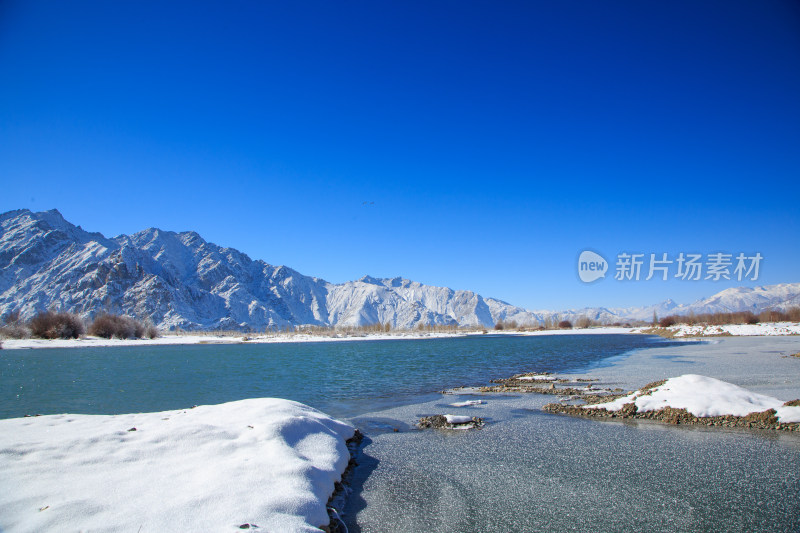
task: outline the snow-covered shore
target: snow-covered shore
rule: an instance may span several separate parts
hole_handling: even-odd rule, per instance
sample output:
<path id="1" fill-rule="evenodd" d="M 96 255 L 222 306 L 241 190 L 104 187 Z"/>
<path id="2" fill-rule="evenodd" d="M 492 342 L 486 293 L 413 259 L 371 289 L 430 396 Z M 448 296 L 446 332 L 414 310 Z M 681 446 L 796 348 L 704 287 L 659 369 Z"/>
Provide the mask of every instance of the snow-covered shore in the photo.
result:
<path id="1" fill-rule="evenodd" d="M 77 339 L 2 339 L 2 349 L 63 348 L 130 346 L 193 345 L 198 344 L 244 344 L 318 342 L 363 341 L 408 339 L 410 340 L 490 335 L 528 336 L 582 334 L 619 334 L 631 332 L 631 328 L 609 327 L 584 329 L 529 331 L 530 332 L 488 330 L 486 334 L 481 331 L 432 332 L 418 331 L 397 331 L 385 333 L 350 333 L 344 332 L 328 335 L 304 333 L 248 334 L 243 333 L 231 334 L 196 333 L 169 334 L 153 339 L 110 339 L 88 336 Z"/>
<path id="2" fill-rule="evenodd" d="M 631 331 L 637 333 L 652 333 L 671 338 L 695 337 L 730 336 L 775 336 L 800 335 L 800 323 L 784 322 L 776 323 L 743 324 L 709 325 L 700 324 L 696 325 L 679 324 L 663 328 L 636 328 Z"/>
<path id="3" fill-rule="evenodd" d="M 297 402 L 265 398 L 166 412 L 107 416 L 87 415 L 58 415 L 0 420 L 0 530 L 17 532 L 60 531 L 234 531 L 246 524 L 264 531 L 316 531 L 330 522 L 325 505 L 351 456 L 344 442 L 355 434 L 353 427 Z"/>
<path id="4" fill-rule="evenodd" d="M 441 338 L 466 335 L 462 333 L 434 333 L 399 332 L 382 334 L 378 333 L 354 334 L 320 335 L 299 333 L 258 335 L 241 333 L 237 334 L 190 334 L 165 334 L 154 339 L 110 339 L 87 336 L 77 339 L 8 339 L 2 340 L 2 349 L 63 348 L 110 347 L 121 346 L 150 346 L 216 344 L 255 344 L 317 342 L 360 341 L 376 340 Z"/>

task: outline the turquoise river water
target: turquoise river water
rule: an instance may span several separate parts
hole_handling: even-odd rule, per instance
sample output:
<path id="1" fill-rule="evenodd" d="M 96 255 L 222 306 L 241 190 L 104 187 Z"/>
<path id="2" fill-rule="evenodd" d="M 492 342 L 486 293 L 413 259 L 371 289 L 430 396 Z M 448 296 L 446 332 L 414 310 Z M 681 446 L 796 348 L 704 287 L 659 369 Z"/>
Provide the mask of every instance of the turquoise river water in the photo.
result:
<path id="1" fill-rule="evenodd" d="M 453 386 L 486 384 L 489 380 L 525 371 L 563 371 L 586 368 L 623 353 L 658 342 L 657 338 L 631 335 L 520 337 L 490 335 L 435 339 L 256 344 L 13 350 L 0 350 L 0 418 L 20 417 L 29 414 L 112 414 L 161 411 L 259 397 L 279 397 L 303 402 L 334 416 L 345 417 L 426 398 L 430 394 Z"/>

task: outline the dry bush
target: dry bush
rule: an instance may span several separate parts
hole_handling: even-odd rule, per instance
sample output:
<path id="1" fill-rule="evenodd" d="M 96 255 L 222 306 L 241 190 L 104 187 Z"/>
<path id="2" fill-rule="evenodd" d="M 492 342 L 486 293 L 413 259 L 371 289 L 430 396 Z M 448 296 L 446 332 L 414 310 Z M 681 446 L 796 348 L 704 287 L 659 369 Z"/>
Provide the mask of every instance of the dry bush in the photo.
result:
<path id="1" fill-rule="evenodd" d="M 797 316 L 800 320 L 800 308 L 793 308 L 786 312 L 770 310 L 761 312 L 758 316 L 750 311 L 733 312 L 725 313 L 720 312 L 716 313 L 712 313 L 680 315 L 672 315 L 662 318 L 658 325 L 665 327 L 676 324 L 697 325 L 695 324 L 718 325 L 741 324 L 756 324 L 762 322 L 797 321 L 791 319 L 793 309 L 797 309 Z"/>
<path id="2" fill-rule="evenodd" d="M 48 339 L 64 339 L 77 338 L 85 332 L 85 327 L 81 318 L 73 313 L 46 311 L 38 314 L 31 320 L 29 325 L 32 336 Z"/>
<path id="3" fill-rule="evenodd" d="M 159 337 L 159 331 L 155 325 L 149 320 L 147 320 L 144 325 L 145 329 L 144 336 L 150 339 L 154 339 Z"/>
<path id="4" fill-rule="evenodd" d="M 24 339 L 30 337 L 31 333 L 26 324 L 20 320 L 20 315 L 19 311 L 14 311 L 3 317 L 3 324 L 0 328 L 0 337 L 12 339 Z"/>
<path id="5" fill-rule="evenodd" d="M 500 331 L 500 330 L 504 330 L 504 325 L 502 321 L 498 321 L 494 326 L 494 329 Z"/>
<path id="6" fill-rule="evenodd" d="M 558 328 L 561 329 L 572 329 L 573 326 L 571 322 L 567 320 L 563 320 L 558 323 Z"/>
<path id="7" fill-rule="evenodd" d="M 659 326 L 662 327 L 668 327 L 674 325 L 679 322 L 679 317 L 673 315 L 669 315 L 669 316 L 662 317 L 660 321 L 659 322 Z"/>
<path id="8" fill-rule="evenodd" d="M 130 317 L 111 314 L 101 314 L 95 318 L 89 328 L 89 334 L 100 337 L 109 339 L 113 337 L 120 339 L 143 338 L 149 332 L 145 325 L 138 321 Z"/>
<path id="9" fill-rule="evenodd" d="M 585 316 L 582 316 L 578 317 L 575 324 L 577 328 L 584 329 L 591 327 L 594 323 L 595 322 L 591 319 Z"/>
<path id="10" fill-rule="evenodd" d="M 23 324 L 15 324 L 13 325 L 6 325 L 0 326 L 0 337 L 4 338 L 13 339 L 25 339 L 30 337 L 31 333 L 28 327 Z"/>

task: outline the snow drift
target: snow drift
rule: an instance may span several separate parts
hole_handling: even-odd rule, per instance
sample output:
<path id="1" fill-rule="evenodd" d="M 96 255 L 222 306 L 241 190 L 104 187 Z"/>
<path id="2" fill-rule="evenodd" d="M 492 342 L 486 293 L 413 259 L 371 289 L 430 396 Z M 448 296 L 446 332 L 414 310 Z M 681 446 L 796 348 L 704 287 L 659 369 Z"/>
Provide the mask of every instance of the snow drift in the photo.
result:
<path id="1" fill-rule="evenodd" d="M 350 458 L 345 441 L 355 433 L 353 427 L 302 404 L 282 399 L 253 399 L 170 412 L 106 416 L 88 415 L 53 415 L 0 421 L 0 530 L 17 532 L 90 530 L 97 531 L 234 531 L 244 524 L 255 524 L 263 531 L 288 531 L 319 532 L 318 526 L 329 524 L 326 503 Z"/>
<path id="2" fill-rule="evenodd" d="M 784 406 L 784 402 L 773 397 L 752 392 L 733 384 L 701 375 L 687 374 L 666 380 L 663 384 L 646 391 L 639 390 L 610 402 L 583 406 L 587 409 L 604 408 L 609 411 L 620 411 L 626 403 L 634 403 L 639 412 L 657 411 L 666 407 L 682 409 L 697 417 L 706 417 L 730 415 L 742 417 L 752 413 L 757 413 L 775 408 L 778 420 L 783 423 L 800 422 L 800 407 Z"/>

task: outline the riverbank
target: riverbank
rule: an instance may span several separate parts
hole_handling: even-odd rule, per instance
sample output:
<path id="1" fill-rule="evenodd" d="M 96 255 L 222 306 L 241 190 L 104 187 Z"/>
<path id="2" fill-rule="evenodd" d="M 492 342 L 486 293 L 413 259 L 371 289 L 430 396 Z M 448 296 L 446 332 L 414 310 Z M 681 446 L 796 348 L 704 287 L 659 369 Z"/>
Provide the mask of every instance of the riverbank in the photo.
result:
<path id="1" fill-rule="evenodd" d="M 579 335 L 594 334 L 622 334 L 632 332 L 631 328 L 611 327 L 592 328 L 569 330 L 520 331 L 474 330 L 436 331 L 402 330 L 383 332 L 351 332 L 345 331 L 322 334 L 295 332 L 284 332 L 265 334 L 249 334 L 238 332 L 226 332 L 165 333 L 161 336 L 153 339 L 110 339 L 88 336 L 75 339 L 2 339 L 2 349 L 74 348 L 129 346 L 145 347 L 150 346 L 219 344 L 259 344 L 358 341 L 439 339 L 488 335 L 501 336 Z"/>
<path id="2" fill-rule="evenodd" d="M 559 329 L 522 331 L 482 329 L 445 331 L 399 330 L 384 332 L 334 331 L 325 333 L 283 332 L 264 334 L 252 334 L 237 332 L 222 332 L 164 333 L 155 339 L 109 339 L 87 336 L 76 339 L 4 339 L 0 340 L 3 349 L 73 348 L 129 346 L 156 346 L 179 345 L 295 343 L 355 341 L 410 340 L 452 338 L 488 335 L 497 336 L 551 336 L 574 335 L 636 334 L 657 335 L 667 338 L 684 339 L 727 336 L 789 336 L 800 335 L 800 323 L 766 323 L 762 324 L 708 326 L 702 325 L 676 325 L 665 328 L 649 327 L 624 327 L 606 326 L 577 329 Z"/>

